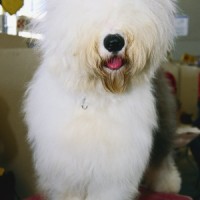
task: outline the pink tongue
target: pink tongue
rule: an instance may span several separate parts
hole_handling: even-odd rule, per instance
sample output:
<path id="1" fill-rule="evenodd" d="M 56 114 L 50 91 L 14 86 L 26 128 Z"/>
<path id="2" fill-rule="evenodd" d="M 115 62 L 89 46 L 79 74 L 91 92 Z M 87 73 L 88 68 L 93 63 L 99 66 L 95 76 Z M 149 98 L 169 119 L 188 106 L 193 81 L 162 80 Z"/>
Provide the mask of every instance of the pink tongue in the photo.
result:
<path id="1" fill-rule="evenodd" d="M 110 59 L 106 62 L 106 66 L 111 69 L 114 70 L 118 69 L 123 65 L 123 61 L 122 58 L 118 57 L 114 57 Z"/>

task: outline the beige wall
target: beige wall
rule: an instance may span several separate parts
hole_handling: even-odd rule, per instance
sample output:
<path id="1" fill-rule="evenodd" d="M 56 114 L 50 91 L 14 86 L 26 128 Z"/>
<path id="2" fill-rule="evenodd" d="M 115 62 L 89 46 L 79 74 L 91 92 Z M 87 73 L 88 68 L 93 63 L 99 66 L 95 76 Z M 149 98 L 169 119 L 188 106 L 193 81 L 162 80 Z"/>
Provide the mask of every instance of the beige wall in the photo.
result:
<path id="1" fill-rule="evenodd" d="M 34 177 L 32 169 L 31 159 L 31 155 L 26 141 L 26 129 L 22 119 L 23 117 L 21 111 L 23 96 L 26 86 L 27 82 L 31 79 L 33 72 L 36 68 L 37 64 L 37 55 L 34 54 L 32 50 L 24 48 L 23 49 L 19 49 L 0 49 L 0 159 L 0 165 L 6 166 L 6 169 L 11 170 L 15 173 L 17 184 L 17 192 L 23 197 L 27 196 L 34 192 Z"/>
<path id="2" fill-rule="evenodd" d="M 22 37 L 11 35 L 4 34 L 0 34 L 0 49 L 3 48 L 27 48 L 27 43 L 28 45 L 29 40 Z"/>

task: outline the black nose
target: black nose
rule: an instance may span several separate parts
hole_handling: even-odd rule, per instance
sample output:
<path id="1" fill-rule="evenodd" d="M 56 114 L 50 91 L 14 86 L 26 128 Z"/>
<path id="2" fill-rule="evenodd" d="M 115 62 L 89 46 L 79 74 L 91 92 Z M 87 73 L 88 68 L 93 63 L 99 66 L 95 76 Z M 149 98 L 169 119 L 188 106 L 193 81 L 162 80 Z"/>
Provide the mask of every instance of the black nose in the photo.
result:
<path id="1" fill-rule="evenodd" d="M 115 52 L 119 51 L 123 48 L 125 43 L 124 39 L 121 35 L 117 34 L 111 34 L 107 35 L 104 39 L 104 47 L 110 52 Z"/>

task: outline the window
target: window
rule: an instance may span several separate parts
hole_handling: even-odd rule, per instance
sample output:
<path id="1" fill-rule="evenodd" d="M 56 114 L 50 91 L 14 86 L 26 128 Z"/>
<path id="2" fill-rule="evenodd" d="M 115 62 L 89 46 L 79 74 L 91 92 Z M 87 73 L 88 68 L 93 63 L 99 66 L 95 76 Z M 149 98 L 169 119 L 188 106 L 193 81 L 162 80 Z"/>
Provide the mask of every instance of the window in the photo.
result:
<path id="1" fill-rule="evenodd" d="M 32 33 L 25 28 L 24 27 L 24 31 L 22 26 L 20 29 L 18 25 L 24 26 L 24 25 L 22 20 L 21 23 L 17 24 L 17 20 L 20 18 L 30 20 L 28 19 L 34 18 L 41 14 L 45 12 L 45 0 L 24 0 L 24 6 L 14 15 L 9 15 L 8 13 L 4 13 L 2 8 L 0 5 L 0 19 L 2 23 L 0 23 L 0 31 L 8 34 L 24 36 L 25 37 L 37 37 L 39 36 Z"/>

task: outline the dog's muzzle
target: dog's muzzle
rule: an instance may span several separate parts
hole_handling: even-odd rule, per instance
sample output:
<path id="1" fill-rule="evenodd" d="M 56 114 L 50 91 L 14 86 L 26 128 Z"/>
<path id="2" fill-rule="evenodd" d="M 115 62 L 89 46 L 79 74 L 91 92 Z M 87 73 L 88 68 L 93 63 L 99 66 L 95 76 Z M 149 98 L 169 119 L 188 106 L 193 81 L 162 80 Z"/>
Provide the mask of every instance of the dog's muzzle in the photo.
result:
<path id="1" fill-rule="evenodd" d="M 111 56 L 106 60 L 104 64 L 105 66 L 106 67 L 112 70 L 117 70 L 123 66 L 124 64 L 124 59 L 120 56 L 118 54 L 123 48 L 125 44 L 124 38 L 121 35 L 117 34 L 108 34 L 104 39 L 103 44 L 106 50 L 110 53 L 111 53 Z"/>

